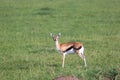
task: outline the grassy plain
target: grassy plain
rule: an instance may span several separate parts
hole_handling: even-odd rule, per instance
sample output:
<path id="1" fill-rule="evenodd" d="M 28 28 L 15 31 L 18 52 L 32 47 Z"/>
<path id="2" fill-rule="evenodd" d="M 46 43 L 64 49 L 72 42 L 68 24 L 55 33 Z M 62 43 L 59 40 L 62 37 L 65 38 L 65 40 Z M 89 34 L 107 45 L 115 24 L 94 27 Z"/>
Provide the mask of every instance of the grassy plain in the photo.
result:
<path id="1" fill-rule="evenodd" d="M 118 80 L 119 71 L 120 67 L 120 0 L 0 0 L 0 79 L 3 80 L 51 80 L 56 77 L 62 75 L 71 75 L 88 80 L 101 80 L 105 76 L 114 78 L 114 77 Z M 85 68 L 82 60 L 76 55 L 66 55 L 65 68 L 61 68 L 61 55 L 56 52 L 55 48 L 54 43 L 49 35 L 52 32 L 56 34 L 60 32 L 62 33 L 60 40 L 60 42 L 79 41 L 83 43 L 85 48 L 85 54 L 87 59 L 87 63 L 88 67 Z"/>

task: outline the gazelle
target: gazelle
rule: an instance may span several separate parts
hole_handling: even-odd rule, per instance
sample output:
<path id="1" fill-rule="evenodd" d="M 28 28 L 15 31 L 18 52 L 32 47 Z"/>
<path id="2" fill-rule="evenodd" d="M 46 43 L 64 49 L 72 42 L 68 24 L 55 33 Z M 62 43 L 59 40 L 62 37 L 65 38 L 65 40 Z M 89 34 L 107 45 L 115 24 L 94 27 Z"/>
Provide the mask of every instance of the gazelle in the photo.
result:
<path id="1" fill-rule="evenodd" d="M 59 42 L 59 37 L 61 34 L 60 33 L 57 35 L 53 35 L 51 32 L 50 34 L 53 39 L 54 40 L 57 51 L 61 53 L 62 55 L 62 67 L 64 67 L 65 57 L 66 54 L 73 53 L 77 53 L 77 55 L 81 57 L 84 61 L 85 66 L 87 66 L 85 57 L 84 52 L 84 48 L 82 43 L 78 42 L 74 42 L 62 43 L 64 44 L 60 43 Z"/>

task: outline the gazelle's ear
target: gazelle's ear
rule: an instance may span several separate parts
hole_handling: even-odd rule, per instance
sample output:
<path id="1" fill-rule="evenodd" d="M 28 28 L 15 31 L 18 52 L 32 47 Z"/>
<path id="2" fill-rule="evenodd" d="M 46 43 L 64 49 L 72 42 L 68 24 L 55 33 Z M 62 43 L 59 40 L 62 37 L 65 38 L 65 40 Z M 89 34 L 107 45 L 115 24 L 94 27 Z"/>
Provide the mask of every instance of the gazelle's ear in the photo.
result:
<path id="1" fill-rule="evenodd" d="M 61 33 L 58 33 L 58 36 L 61 36 Z"/>
<path id="2" fill-rule="evenodd" d="M 51 38 L 53 35 L 51 32 L 50 34 Z"/>

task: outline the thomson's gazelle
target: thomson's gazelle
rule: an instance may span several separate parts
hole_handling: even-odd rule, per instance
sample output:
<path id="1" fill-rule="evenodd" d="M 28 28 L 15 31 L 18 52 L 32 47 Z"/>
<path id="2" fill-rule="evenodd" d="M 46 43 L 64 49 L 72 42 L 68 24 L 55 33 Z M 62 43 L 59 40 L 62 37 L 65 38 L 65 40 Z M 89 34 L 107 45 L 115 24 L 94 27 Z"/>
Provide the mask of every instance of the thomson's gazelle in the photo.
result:
<path id="1" fill-rule="evenodd" d="M 61 34 L 60 33 L 57 35 L 53 35 L 52 33 L 50 34 L 54 41 L 56 46 L 57 51 L 61 53 L 62 55 L 62 67 L 64 67 L 65 55 L 71 53 L 77 53 L 77 55 L 79 55 L 84 61 L 85 66 L 87 66 L 85 57 L 84 52 L 84 48 L 82 43 L 78 42 L 73 42 L 63 43 L 59 43 L 59 37 Z"/>

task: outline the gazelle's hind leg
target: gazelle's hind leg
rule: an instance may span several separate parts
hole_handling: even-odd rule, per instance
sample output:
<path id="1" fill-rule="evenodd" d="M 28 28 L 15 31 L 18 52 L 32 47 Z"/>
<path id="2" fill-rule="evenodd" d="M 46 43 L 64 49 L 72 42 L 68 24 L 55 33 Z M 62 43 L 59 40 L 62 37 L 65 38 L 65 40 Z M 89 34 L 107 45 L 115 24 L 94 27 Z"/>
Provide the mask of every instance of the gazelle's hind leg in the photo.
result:
<path id="1" fill-rule="evenodd" d="M 81 53 L 77 54 L 84 60 L 85 68 L 87 66 L 86 61 L 85 55 Z"/>
<path id="2" fill-rule="evenodd" d="M 77 52 L 80 57 L 84 60 L 85 68 L 87 66 L 86 61 L 86 59 L 84 53 L 84 47 L 82 45 L 82 48 Z"/>

